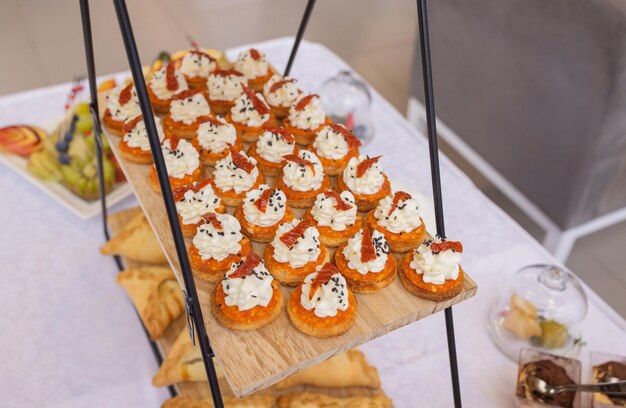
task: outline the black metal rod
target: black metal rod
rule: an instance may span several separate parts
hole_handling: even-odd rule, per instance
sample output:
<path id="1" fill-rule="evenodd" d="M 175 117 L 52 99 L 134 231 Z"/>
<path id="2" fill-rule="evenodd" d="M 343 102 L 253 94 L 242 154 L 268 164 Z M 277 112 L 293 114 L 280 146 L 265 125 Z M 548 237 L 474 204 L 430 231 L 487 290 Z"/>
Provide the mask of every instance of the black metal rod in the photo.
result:
<path id="1" fill-rule="evenodd" d="M 298 29 L 297 33 L 290 55 L 287 65 L 284 72 L 284 76 L 288 76 L 290 72 L 302 38 L 306 29 L 310 16 L 312 13 L 316 0 L 308 0 L 305 10 Z"/>
<path id="2" fill-rule="evenodd" d="M 106 196 L 104 186 L 103 157 L 102 134 L 99 116 L 95 63 L 93 48 L 90 13 L 88 0 L 79 0 L 80 5 L 84 44 L 88 76 L 90 95 L 90 111 L 93 123 L 97 162 L 99 185 L 99 195 L 101 204 L 103 231 L 105 237 L 108 241 L 110 237 L 108 226 L 108 215 L 106 201 Z M 149 339 L 149 335 L 145 327 L 142 322 L 142 327 L 147 338 L 154 356 L 159 366 L 162 364 L 163 360 L 162 354 L 155 342 Z M 119 271 L 123 271 L 124 267 L 121 258 L 116 255 L 114 259 Z M 177 393 L 173 386 L 168 386 L 168 391 L 173 398 Z"/>
<path id="3" fill-rule="evenodd" d="M 425 103 L 430 162 L 437 235 L 443 239 L 445 238 L 445 230 L 440 172 L 434 96 L 432 73 L 426 0 L 417 0 L 420 45 Z M 458 367 L 453 320 L 452 308 L 450 307 L 445 310 L 445 316 L 447 339 L 454 403 L 455 408 L 461 408 L 462 404 L 461 399 Z"/>
<path id="4" fill-rule="evenodd" d="M 191 270 L 184 240 L 178 218 L 167 171 L 163 156 L 152 109 L 149 99 L 139 57 L 125 0 L 114 0 L 114 4 L 139 101 L 151 148 L 157 174 L 169 222 L 186 291 L 185 298 L 190 299 L 191 315 L 196 330 L 211 391 L 214 407 L 223 408 L 223 403 L 213 360 L 213 354 L 206 331 L 193 276 Z"/>

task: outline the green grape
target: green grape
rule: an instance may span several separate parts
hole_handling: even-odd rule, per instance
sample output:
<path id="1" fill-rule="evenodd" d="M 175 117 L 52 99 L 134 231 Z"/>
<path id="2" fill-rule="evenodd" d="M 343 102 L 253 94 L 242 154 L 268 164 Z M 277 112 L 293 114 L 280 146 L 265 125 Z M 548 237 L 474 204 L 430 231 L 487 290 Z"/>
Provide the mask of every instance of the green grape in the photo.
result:
<path id="1" fill-rule="evenodd" d="M 76 123 L 76 131 L 81 133 L 84 134 L 89 132 L 92 130 L 93 126 L 91 115 L 80 115 L 79 118 Z"/>
<path id="2" fill-rule="evenodd" d="M 90 108 L 88 103 L 80 103 L 78 104 L 77 104 L 75 109 L 75 113 L 80 116 L 85 115 L 90 115 Z"/>

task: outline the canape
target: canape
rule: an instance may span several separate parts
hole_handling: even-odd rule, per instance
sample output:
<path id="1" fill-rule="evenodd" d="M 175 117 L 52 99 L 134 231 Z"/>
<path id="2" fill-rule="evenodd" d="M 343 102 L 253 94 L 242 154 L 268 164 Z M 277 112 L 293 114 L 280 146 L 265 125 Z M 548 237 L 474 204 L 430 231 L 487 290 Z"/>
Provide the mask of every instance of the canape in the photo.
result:
<path id="1" fill-rule="evenodd" d="M 337 189 L 340 191 L 349 191 L 353 193 L 359 211 L 368 211 L 375 208 L 380 200 L 390 194 L 391 186 L 387 176 L 384 173 L 378 161 L 383 156 L 377 156 L 372 158 L 362 155 L 350 159 L 341 176 L 337 177 Z"/>
<path id="2" fill-rule="evenodd" d="M 324 125 L 329 122 L 326 115 L 318 95 L 314 94 L 300 94 L 293 102 L 289 109 L 288 116 L 283 120 L 283 125 L 295 138 L 298 144 L 306 146 L 312 143 L 315 138 L 317 132 L 321 130 Z"/>
<path id="3" fill-rule="evenodd" d="M 211 300 L 211 310 L 213 315 L 222 326 L 237 330 L 252 330 L 261 328 L 269 324 L 277 318 L 282 310 L 284 302 L 279 286 L 267 270 L 260 257 L 253 252 L 249 252 L 246 258 L 232 264 L 222 280 L 216 287 Z"/>
<path id="4" fill-rule="evenodd" d="M 107 130 L 112 134 L 121 137 L 124 133 L 123 129 L 125 122 L 132 119 L 141 114 L 141 110 L 134 85 L 130 83 L 125 85 L 121 85 L 111 90 L 106 96 L 107 106 L 103 116 L 103 122 Z"/>
<path id="5" fill-rule="evenodd" d="M 140 164 L 148 164 L 152 163 L 152 154 L 145 123 L 142 116 L 140 115 L 124 123 L 124 135 L 119 142 L 119 152 L 124 158 L 132 162 Z M 165 138 L 165 134 L 159 118 L 155 116 L 154 118 L 160 143 Z"/>
<path id="6" fill-rule="evenodd" d="M 203 118 L 209 116 L 211 112 L 205 93 L 199 89 L 191 89 L 186 91 L 178 93 L 171 98 L 170 107 L 169 111 L 165 117 L 163 123 L 166 130 L 181 138 L 191 139 L 195 137 L 197 133 L 199 125 L 203 122 Z"/>
<path id="7" fill-rule="evenodd" d="M 312 145 L 309 147 L 319 158 L 326 174 L 333 176 L 341 174 L 351 158 L 359 156 L 359 147 L 361 143 L 347 128 L 340 124 L 329 123 L 318 132 Z"/>
<path id="8" fill-rule="evenodd" d="M 148 95 L 152 106 L 155 111 L 160 114 L 166 114 L 169 110 L 172 97 L 176 94 L 188 90 L 188 85 L 182 72 L 176 69 L 176 65 L 175 61 L 170 61 L 167 65 L 154 73 L 147 86 Z"/>
<path id="9" fill-rule="evenodd" d="M 218 69 L 209 74 L 207 85 L 208 100 L 212 111 L 216 114 L 225 116 L 234 105 L 235 101 L 243 92 L 242 86 L 248 82 L 243 74 L 235 70 L 224 70 Z"/>
<path id="10" fill-rule="evenodd" d="M 259 138 L 256 143 L 251 146 L 248 152 L 249 155 L 257 160 L 258 166 L 265 176 L 277 176 L 285 162 L 284 156 L 297 152 L 297 149 L 294 137 L 287 131 L 284 128 L 269 126 L 264 131 Z"/>
<path id="11" fill-rule="evenodd" d="M 233 263 L 238 262 L 247 256 L 252 250 L 250 241 L 240 233 L 240 225 L 236 218 L 228 214 L 208 213 L 202 216 L 205 222 L 198 227 L 189 250 L 189 259 L 193 274 L 196 278 L 213 283 L 217 283 L 222 279 Z"/>
<path id="12" fill-rule="evenodd" d="M 291 221 L 280 224 L 272 241 L 266 247 L 264 253 L 265 265 L 273 276 L 281 283 L 290 286 L 295 286 L 302 281 L 309 274 L 314 272 L 320 266 L 329 260 L 329 250 L 319 242 L 319 233 L 310 218 L 300 219 L 295 218 Z"/>
<path id="13" fill-rule="evenodd" d="M 419 246 L 424 240 L 426 229 L 423 222 L 417 201 L 409 194 L 405 192 L 399 191 L 392 196 L 390 195 L 381 200 L 375 210 L 370 212 L 366 218 L 366 222 L 369 228 L 380 231 L 385 237 L 388 242 L 390 247 L 393 252 L 406 252 Z"/>
<path id="14" fill-rule="evenodd" d="M 450 299 L 462 292 L 463 270 L 460 265 L 460 260 L 463 249 L 461 242 L 436 240 L 428 240 L 406 255 L 399 273 L 401 282 L 408 291 L 419 297 L 435 301 L 441 301 Z"/>
<path id="15" fill-rule="evenodd" d="M 262 174 L 257 168 L 255 159 L 249 157 L 243 152 L 237 152 L 232 145 L 229 145 L 229 154 L 223 159 L 218 161 L 216 164 L 212 182 L 214 188 L 216 192 L 227 206 L 238 206 L 242 201 L 248 191 L 257 187 L 265 181 Z"/>
<path id="16" fill-rule="evenodd" d="M 263 86 L 263 94 L 276 118 L 281 119 L 285 118 L 288 114 L 290 105 L 294 102 L 301 92 L 295 83 L 295 79 L 287 77 L 283 77 L 275 73 Z"/>
<path id="17" fill-rule="evenodd" d="M 265 83 L 269 80 L 272 75 L 272 71 L 265 55 L 265 54 L 253 48 L 243 51 L 238 55 L 237 59 L 233 64 L 235 69 L 244 74 L 248 82 L 248 86 L 258 92 L 261 92 Z"/>
<path id="18" fill-rule="evenodd" d="M 328 190 L 317 195 L 316 199 L 312 207 L 307 214 L 315 223 L 320 233 L 320 242 L 328 247 L 336 247 L 344 243 L 357 232 L 361 229 L 362 223 L 361 219 L 357 214 L 357 209 L 354 197 L 349 191 L 345 191 L 340 194 L 332 190 Z"/>
<path id="19" fill-rule="evenodd" d="M 199 124 L 197 132 L 197 138 L 193 141 L 200 154 L 200 158 L 204 165 L 215 166 L 216 162 L 226 157 L 229 153 L 228 144 L 233 145 L 234 149 L 238 151 L 242 149 L 243 145 L 241 138 L 238 137 L 236 130 L 233 125 L 216 116 L 206 116 L 198 118 Z"/>
<path id="20" fill-rule="evenodd" d="M 283 167 L 276 183 L 277 187 L 284 191 L 287 197 L 289 205 L 296 208 L 307 208 L 311 206 L 319 193 L 329 189 L 330 183 L 328 176 L 324 174 L 322 166 L 316 155 L 309 151 L 301 150 L 296 154 L 292 154 L 284 156 L 286 163 Z"/>
<path id="21" fill-rule="evenodd" d="M 202 181 L 204 172 L 199 160 L 199 154 L 189 141 L 172 136 L 164 140 L 161 147 L 169 178 L 169 180 L 172 190 L 188 185 L 194 182 Z M 155 167 L 152 165 L 149 176 L 149 183 L 155 192 L 160 192 L 160 186 Z"/>
<path id="22" fill-rule="evenodd" d="M 250 240 L 258 242 L 270 242 L 274 237 L 278 228 L 279 224 L 293 220 L 293 213 L 287 204 L 287 200 L 284 193 L 265 184 L 261 184 L 258 188 L 247 192 L 242 205 L 238 206 L 234 214 L 242 226 L 242 231 Z"/>
<path id="23" fill-rule="evenodd" d="M 338 336 L 348 331 L 355 324 L 357 313 L 357 300 L 351 289 L 347 286 L 346 281 L 334 265 L 327 263 L 318 268 L 316 272 L 307 275 L 303 282 L 291 293 L 287 307 L 289 317 L 293 325 L 301 332 L 315 337 L 326 338 Z"/>
<path id="24" fill-rule="evenodd" d="M 244 142 L 255 142 L 264 130 L 264 126 L 275 125 L 275 119 L 269 107 L 261 94 L 255 92 L 254 90 L 243 85 L 243 94 L 236 100 L 234 105 L 226 116 L 226 120 L 234 125 L 238 134 Z"/>
<path id="25" fill-rule="evenodd" d="M 220 198 L 215 193 L 210 183 L 210 179 L 206 179 L 201 182 L 195 182 L 187 186 L 173 190 L 173 194 L 180 224 L 184 236 L 190 238 L 194 236 L 199 226 L 204 223 L 202 216 L 210 212 L 225 213 L 226 209 Z"/>
<path id="26" fill-rule="evenodd" d="M 397 264 L 395 258 L 390 252 L 387 242 L 382 234 L 375 230 L 371 233 L 368 228 L 364 228 L 336 250 L 334 257 L 336 266 L 348 282 L 349 286 L 356 292 L 363 293 L 374 293 L 385 287 L 389 286 L 395 278 Z"/>
<path id="27" fill-rule="evenodd" d="M 218 64 L 215 58 L 202 51 L 196 49 L 187 51 L 180 61 L 180 71 L 184 76 L 190 88 L 200 88 L 205 89 L 207 85 L 207 81 L 209 74 L 218 68 Z"/>

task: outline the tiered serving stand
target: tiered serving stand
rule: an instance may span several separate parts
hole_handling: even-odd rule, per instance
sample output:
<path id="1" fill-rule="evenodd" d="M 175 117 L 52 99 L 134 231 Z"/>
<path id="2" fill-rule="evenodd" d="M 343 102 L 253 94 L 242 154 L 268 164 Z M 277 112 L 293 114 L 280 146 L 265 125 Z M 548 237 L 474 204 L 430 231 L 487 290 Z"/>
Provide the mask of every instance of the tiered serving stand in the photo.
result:
<path id="1" fill-rule="evenodd" d="M 192 341 L 199 343 L 214 405 L 224 407 L 213 359 L 218 361 L 233 392 L 238 397 L 269 386 L 287 376 L 324 360 L 339 352 L 349 349 L 442 310 L 445 314 L 454 406 L 461 407 L 461 403 L 453 323 L 452 306 L 473 296 L 478 287 L 466 273 L 462 292 L 454 298 L 443 302 L 432 302 L 413 296 L 405 290 L 397 278 L 389 287 L 375 294 L 358 295 L 359 315 L 355 326 L 345 334 L 331 339 L 320 339 L 304 335 L 293 327 L 284 312 L 274 323 L 261 329 L 247 332 L 234 331 L 220 326 L 210 314 L 210 285 L 194 280 L 187 255 L 187 244 L 182 235 L 152 112 L 125 0 L 113 0 L 146 127 L 162 195 L 155 194 L 148 183 L 149 166 L 133 164 L 120 157 L 117 150 L 119 138 L 107 134 L 110 144 L 152 227 L 181 286 L 186 307 L 186 325 Z M 430 160 L 436 223 L 438 236 L 445 237 L 443 210 L 438 158 L 438 153 L 426 8 L 426 0 L 417 0 L 421 52 L 425 94 Z M 80 4 L 91 97 L 91 111 L 93 115 L 97 154 L 100 159 L 102 152 L 100 120 L 88 0 L 79 0 Z M 308 0 L 284 74 L 289 74 L 316 0 Z M 174 338 L 166 335 L 166 339 L 158 344 L 151 342 L 157 361 L 162 362 L 161 352 L 170 348 Z M 101 190 L 104 234 L 109 239 L 107 212 L 104 195 Z M 123 269 L 122 259 L 116 258 L 118 269 Z M 291 289 L 282 287 L 283 295 L 288 296 Z M 170 387 L 171 394 L 179 391 Z M 101 160 L 97 163 L 101 171 Z"/>

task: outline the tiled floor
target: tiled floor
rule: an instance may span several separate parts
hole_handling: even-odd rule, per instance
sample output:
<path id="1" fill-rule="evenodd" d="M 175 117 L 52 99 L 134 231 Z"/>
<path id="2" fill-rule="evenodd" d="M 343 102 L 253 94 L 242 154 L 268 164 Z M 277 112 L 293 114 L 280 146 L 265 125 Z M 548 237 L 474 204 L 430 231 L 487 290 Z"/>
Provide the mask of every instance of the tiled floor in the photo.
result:
<path id="1" fill-rule="evenodd" d="M 323 43 L 343 58 L 399 110 L 405 111 L 409 91 L 410 71 L 416 28 L 415 3 L 410 1 L 366 0 L 318 1 L 307 31 L 306 39 Z M 134 30 L 144 63 L 155 57 L 161 49 L 174 50 L 187 47 L 187 34 L 206 45 L 221 49 L 245 43 L 295 34 L 306 0 L 127 0 L 128 6 L 134 26 Z M 77 0 L 3 0 L 0 16 L 0 51 L 8 62 L 0 65 L 0 95 L 71 80 L 73 75 L 83 73 L 85 69 L 79 9 Z M 567 264 L 573 270 L 622 314 L 626 317 L 626 250 L 626 222 L 579 240 Z M 128 69 L 112 2 L 91 0 L 91 9 L 98 73 L 103 74 Z M 476 183 L 490 197 L 536 237 L 541 240 L 541 231 L 517 208 L 457 155 L 444 146 L 444 150 Z"/>

